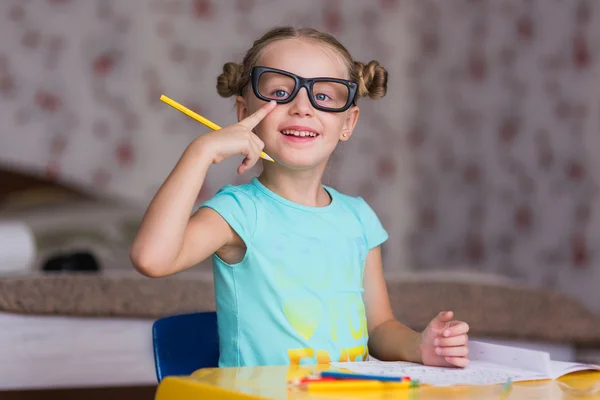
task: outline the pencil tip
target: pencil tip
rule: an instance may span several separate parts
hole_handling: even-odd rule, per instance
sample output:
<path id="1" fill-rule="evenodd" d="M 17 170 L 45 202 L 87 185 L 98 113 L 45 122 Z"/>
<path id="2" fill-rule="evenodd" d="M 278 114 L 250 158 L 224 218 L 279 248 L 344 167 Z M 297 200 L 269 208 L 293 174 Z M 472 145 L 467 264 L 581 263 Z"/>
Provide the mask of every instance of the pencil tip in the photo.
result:
<path id="1" fill-rule="evenodd" d="M 268 154 L 264 153 L 263 154 L 263 158 L 269 161 L 274 162 L 274 159 L 269 156 Z"/>

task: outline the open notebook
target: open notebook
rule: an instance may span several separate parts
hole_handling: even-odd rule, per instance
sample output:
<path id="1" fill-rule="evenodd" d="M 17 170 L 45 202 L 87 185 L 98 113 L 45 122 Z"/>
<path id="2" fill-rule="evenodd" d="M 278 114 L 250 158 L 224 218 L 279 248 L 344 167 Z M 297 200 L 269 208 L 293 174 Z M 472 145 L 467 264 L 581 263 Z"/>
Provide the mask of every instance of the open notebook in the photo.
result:
<path id="1" fill-rule="evenodd" d="M 465 368 L 430 367 L 420 364 L 405 362 L 385 362 L 377 360 L 371 360 L 363 362 L 334 362 L 330 364 L 358 373 L 391 376 L 408 376 L 425 384 L 440 386 L 465 384 L 470 385 L 479 385 L 505 383 L 510 377 L 513 382 L 518 381 L 555 379 L 570 373 L 585 370 L 600 370 L 600 365 L 591 365 L 556 361 L 552 361 L 548 353 L 508 346 L 504 346 L 474 341 L 469 341 L 469 353 L 470 365 Z"/>

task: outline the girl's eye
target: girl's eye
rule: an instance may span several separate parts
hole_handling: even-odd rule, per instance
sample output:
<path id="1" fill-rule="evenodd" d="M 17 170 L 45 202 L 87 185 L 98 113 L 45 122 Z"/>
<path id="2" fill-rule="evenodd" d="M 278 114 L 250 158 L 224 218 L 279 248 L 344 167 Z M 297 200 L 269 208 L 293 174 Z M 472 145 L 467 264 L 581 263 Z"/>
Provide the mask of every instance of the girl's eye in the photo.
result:
<path id="1" fill-rule="evenodd" d="M 284 90 L 277 90 L 273 92 L 274 96 L 280 98 L 284 98 L 288 96 L 288 93 Z"/>
<path id="2" fill-rule="evenodd" d="M 319 93 L 315 95 L 315 99 L 319 101 L 324 101 L 331 100 L 331 99 L 328 95 L 321 93 Z"/>

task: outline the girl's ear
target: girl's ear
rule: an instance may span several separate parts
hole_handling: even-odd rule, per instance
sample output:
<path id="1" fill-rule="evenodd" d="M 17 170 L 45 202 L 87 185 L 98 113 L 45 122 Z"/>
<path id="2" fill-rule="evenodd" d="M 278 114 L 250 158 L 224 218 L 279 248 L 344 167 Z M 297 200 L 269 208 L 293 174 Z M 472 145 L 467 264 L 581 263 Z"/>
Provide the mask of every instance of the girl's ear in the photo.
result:
<path id="1" fill-rule="evenodd" d="M 236 99 L 236 107 L 238 122 L 244 119 L 248 116 L 247 104 L 246 101 L 243 96 L 237 96 Z"/>
<path id="2" fill-rule="evenodd" d="M 340 133 L 340 141 L 346 141 L 350 138 L 357 123 L 360 112 L 359 106 L 352 106 L 348 111 L 342 127 L 342 131 Z"/>

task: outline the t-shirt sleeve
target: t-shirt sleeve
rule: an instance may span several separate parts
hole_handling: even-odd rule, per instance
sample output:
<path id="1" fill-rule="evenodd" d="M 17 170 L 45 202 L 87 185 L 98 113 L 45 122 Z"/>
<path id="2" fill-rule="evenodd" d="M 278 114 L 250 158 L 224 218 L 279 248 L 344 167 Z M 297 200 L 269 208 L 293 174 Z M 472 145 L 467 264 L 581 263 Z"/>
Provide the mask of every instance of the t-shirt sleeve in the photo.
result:
<path id="1" fill-rule="evenodd" d="M 241 238 L 248 248 L 252 240 L 256 226 L 257 216 L 257 211 L 256 206 L 252 198 L 246 193 L 231 185 L 228 185 L 219 190 L 213 197 L 201 204 L 200 208 L 205 207 L 211 208 L 219 214 Z"/>
<path id="2" fill-rule="evenodd" d="M 359 217 L 364 228 L 364 233 L 366 240 L 368 249 L 370 250 L 384 243 L 388 238 L 388 234 L 382 225 L 379 219 L 374 211 L 363 198 L 359 197 Z"/>

